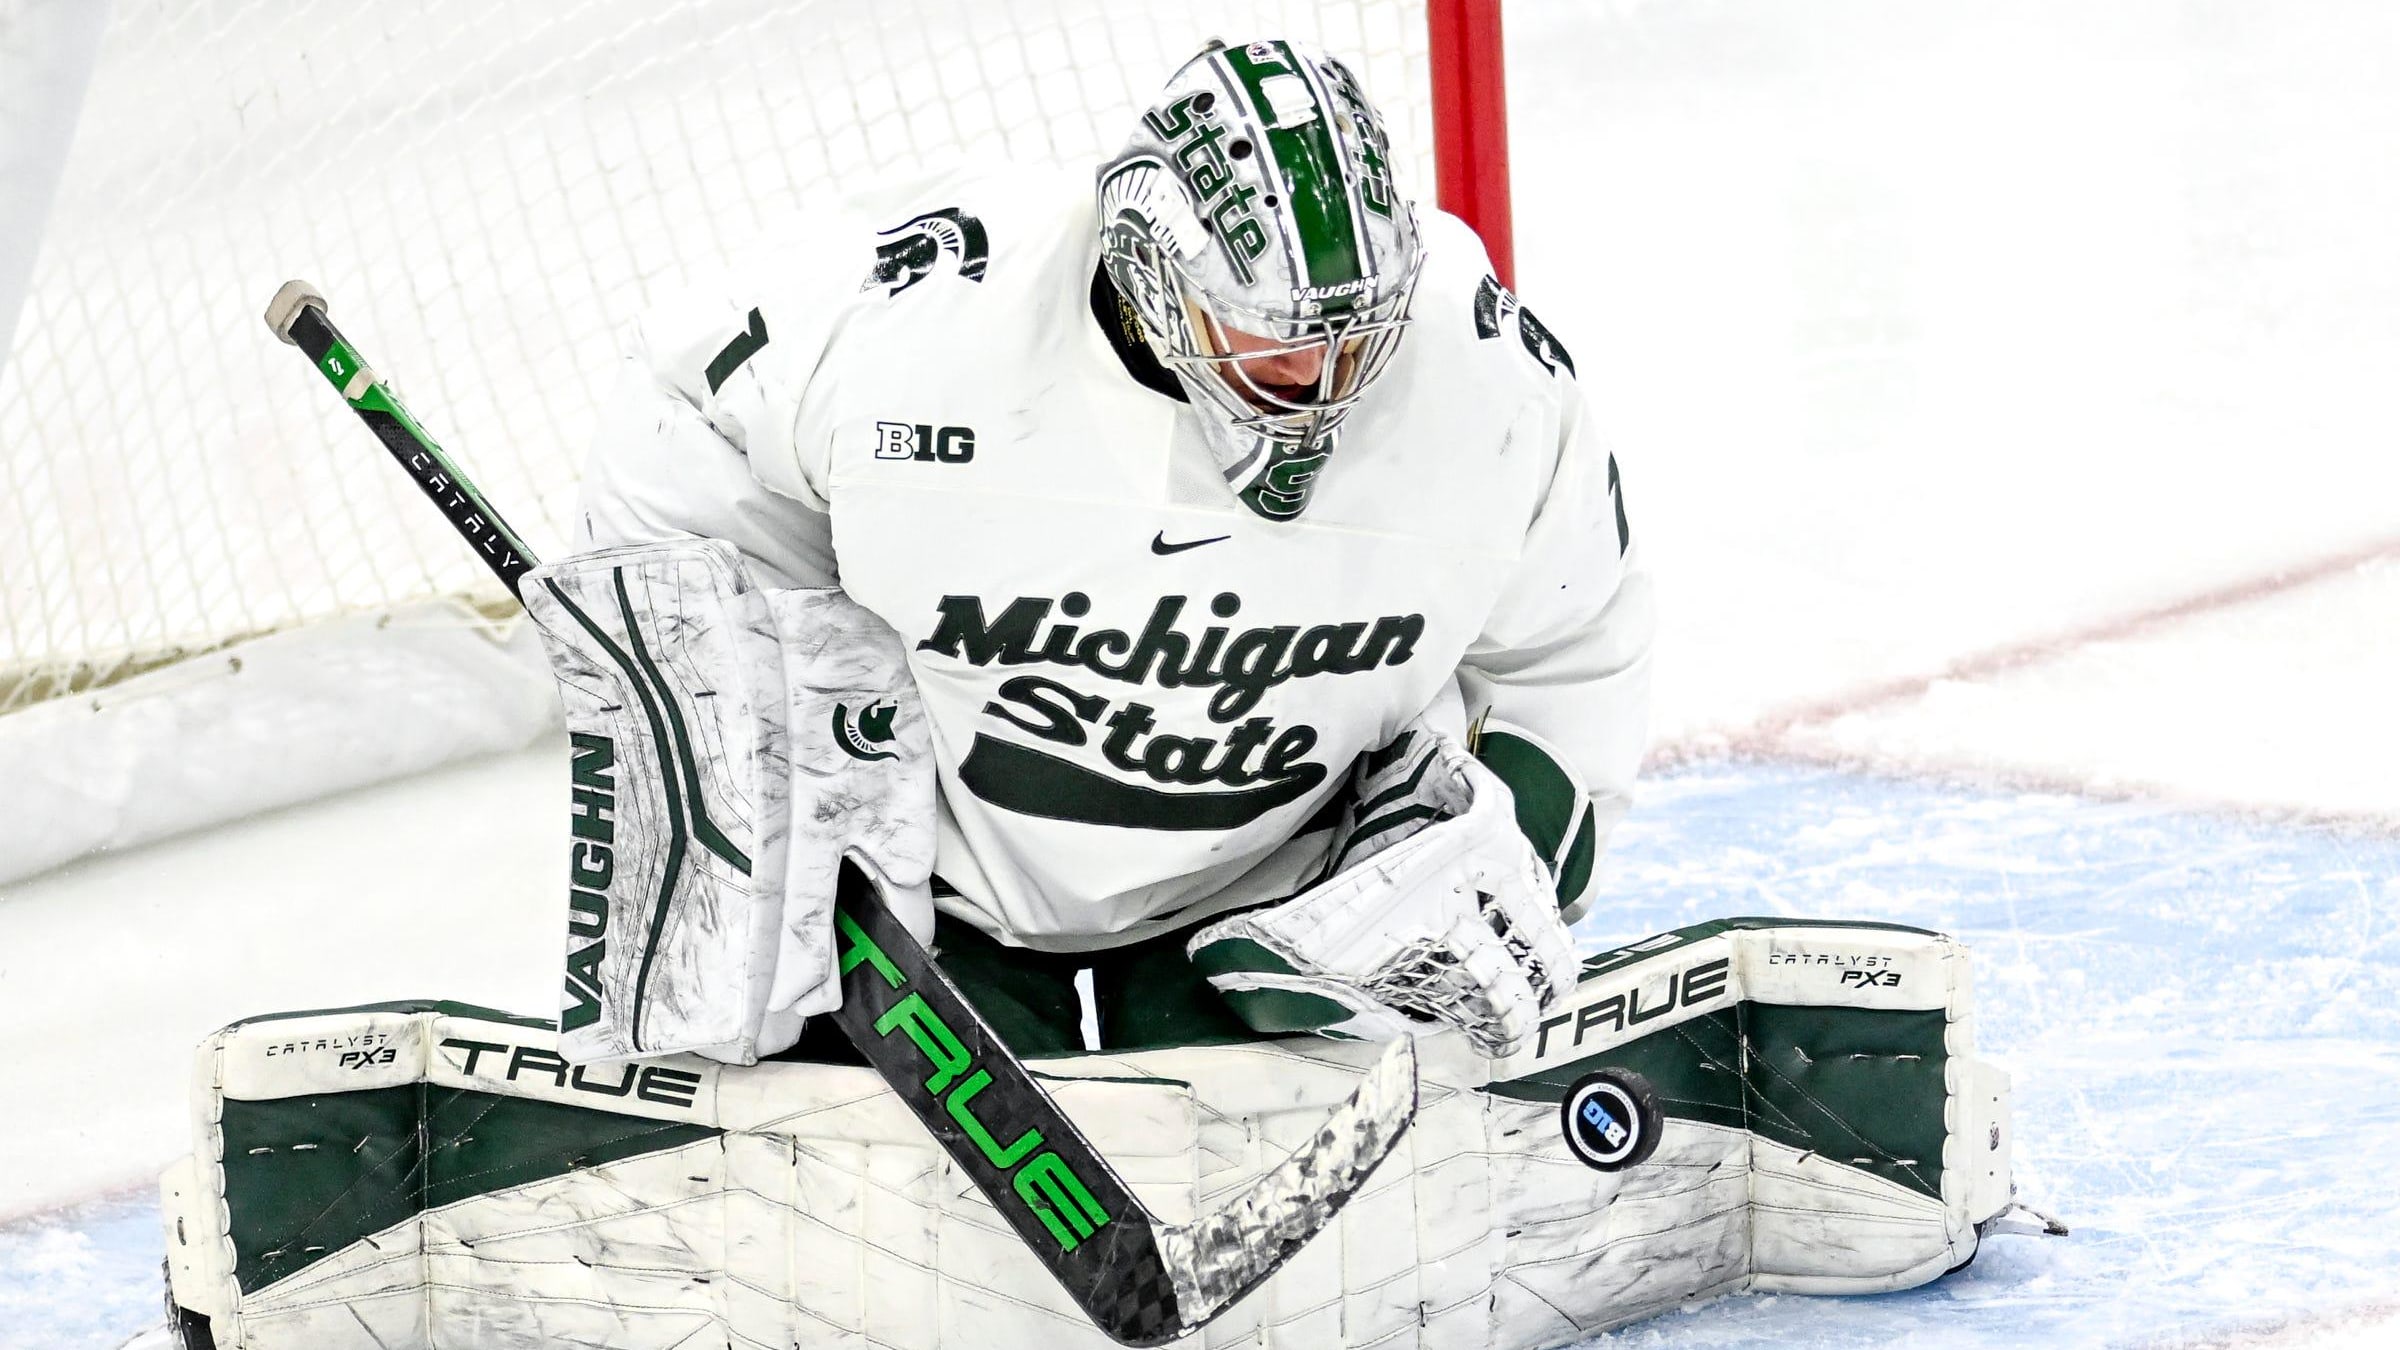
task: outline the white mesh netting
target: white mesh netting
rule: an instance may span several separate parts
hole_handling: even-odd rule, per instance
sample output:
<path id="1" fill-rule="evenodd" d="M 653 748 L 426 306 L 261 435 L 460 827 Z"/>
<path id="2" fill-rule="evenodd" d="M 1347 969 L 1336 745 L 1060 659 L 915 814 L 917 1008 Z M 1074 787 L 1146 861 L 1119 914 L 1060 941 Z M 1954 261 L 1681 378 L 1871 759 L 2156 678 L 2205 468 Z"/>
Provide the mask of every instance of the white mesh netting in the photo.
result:
<path id="1" fill-rule="evenodd" d="M 497 588 L 315 375 L 259 321 L 266 298 L 290 276 L 318 282 L 342 324 L 539 551 L 563 541 L 579 461 L 622 326 L 653 298 L 783 218 L 882 173 L 965 158 L 1087 162 L 1115 144 L 1149 91 L 1208 37 L 1308 37 L 1350 60 L 1404 142 L 1403 184 L 1430 189 L 1431 139 L 1423 0 L 1045 0 L 677 0 L 595 0 L 538 6 L 450 0 L 362 7 L 273 0 L 117 0 L 0 386 L 0 712 L 250 634 L 433 595 Z"/>

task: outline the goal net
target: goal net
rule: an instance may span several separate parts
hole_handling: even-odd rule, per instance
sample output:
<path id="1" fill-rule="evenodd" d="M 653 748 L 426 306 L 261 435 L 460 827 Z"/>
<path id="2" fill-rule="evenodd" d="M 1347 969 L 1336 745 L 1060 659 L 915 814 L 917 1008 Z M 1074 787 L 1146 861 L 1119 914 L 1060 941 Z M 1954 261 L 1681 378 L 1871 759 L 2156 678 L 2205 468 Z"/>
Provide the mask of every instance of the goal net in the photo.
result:
<path id="1" fill-rule="evenodd" d="M 0 713 L 254 635 L 446 594 L 499 598 L 477 563 L 258 315 L 279 282 L 305 276 L 335 298 L 335 312 L 538 551 L 566 541 L 579 460 L 626 321 L 663 293 L 792 215 L 886 174 L 968 160 L 1088 163 L 1120 142 L 1145 97 L 1208 37 L 1299 36 L 1345 56 L 1392 117 L 1405 187 L 1430 200 L 1433 132 L 1425 0 L 1045 0 L 597 0 L 541 5 L 432 0 L 374 6 L 251 0 L 116 0 L 0 381 Z"/>

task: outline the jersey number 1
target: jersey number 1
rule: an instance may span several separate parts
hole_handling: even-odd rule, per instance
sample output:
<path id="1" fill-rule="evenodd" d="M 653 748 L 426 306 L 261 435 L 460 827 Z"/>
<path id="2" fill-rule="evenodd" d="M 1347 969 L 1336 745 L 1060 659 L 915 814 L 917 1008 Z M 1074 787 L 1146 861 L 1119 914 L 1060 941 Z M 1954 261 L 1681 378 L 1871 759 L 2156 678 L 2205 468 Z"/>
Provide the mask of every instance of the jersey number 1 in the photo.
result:
<path id="1" fill-rule="evenodd" d="M 709 394 L 714 395 L 737 370 L 768 343 L 768 335 L 761 311 L 754 307 L 749 312 L 747 330 L 735 336 L 708 364 L 705 373 Z"/>

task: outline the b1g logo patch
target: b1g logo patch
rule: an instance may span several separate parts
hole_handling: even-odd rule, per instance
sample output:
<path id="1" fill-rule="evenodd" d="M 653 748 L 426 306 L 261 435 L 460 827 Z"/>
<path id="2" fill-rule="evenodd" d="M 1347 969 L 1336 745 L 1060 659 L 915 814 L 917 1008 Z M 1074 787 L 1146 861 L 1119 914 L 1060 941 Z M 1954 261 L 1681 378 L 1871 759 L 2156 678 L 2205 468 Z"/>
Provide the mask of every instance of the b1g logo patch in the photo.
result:
<path id="1" fill-rule="evenodd" d="M 921 462 L 964 463 L 972 461 L 975 448 L 975 434 L 971 428 L 960 426 L 934 426 L 927 424 L 908 424 L 880 421 L 875 424 L 877 439 L 874 455 L 878 460 L 912 460 Z"/>
<path id="2" fill-rule="evenodd" d="M 1562 1129 L 1571 1153 L 1589 1167 L 1602 1172 L 1617 1172 L 1645 1161 L 1657 1150 L 1665 1121 L 1650 1084 L 1639 1075 L 1625 1070 L 1603 1068 L 1576 1080 L 1562 1101 Z"/>

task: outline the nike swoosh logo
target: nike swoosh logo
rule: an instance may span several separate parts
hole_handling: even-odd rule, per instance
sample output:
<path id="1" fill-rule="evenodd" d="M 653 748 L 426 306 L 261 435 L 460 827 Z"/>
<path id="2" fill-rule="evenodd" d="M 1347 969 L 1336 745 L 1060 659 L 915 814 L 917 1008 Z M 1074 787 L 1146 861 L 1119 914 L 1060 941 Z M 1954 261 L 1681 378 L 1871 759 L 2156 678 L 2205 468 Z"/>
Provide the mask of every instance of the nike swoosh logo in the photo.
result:
<path id="1" fill-rule="evenodd" d="M 1165 556 L 1229 539 L 1231 535 L 1225 535 L 1179 543 L 1167 543 L 1161 530 L 1154 538 L 1150 546 L 1154 554 Z"/>

